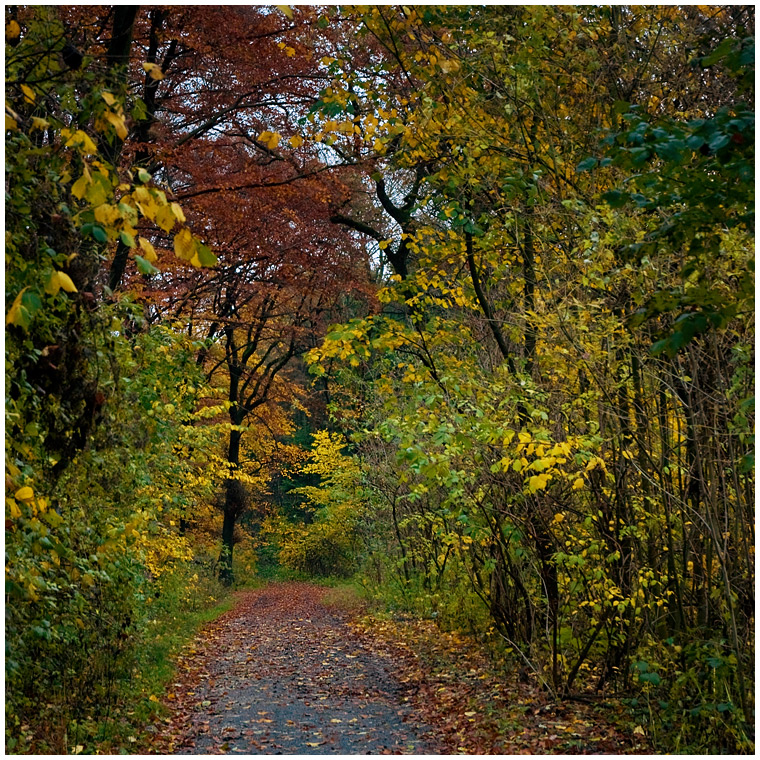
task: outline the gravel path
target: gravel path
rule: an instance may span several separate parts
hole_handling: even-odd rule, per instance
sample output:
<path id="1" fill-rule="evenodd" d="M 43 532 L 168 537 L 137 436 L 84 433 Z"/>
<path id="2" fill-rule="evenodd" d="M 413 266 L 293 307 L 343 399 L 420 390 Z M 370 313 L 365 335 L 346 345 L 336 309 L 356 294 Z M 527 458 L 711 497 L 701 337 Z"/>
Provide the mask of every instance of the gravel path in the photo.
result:
<path id="1" fill-rule="evenodd" d="M 306 583 L 277 583 L 258 590 L 240 593 L 240 602 L 205 631 L 180 664 L 184 676 L 174 687 L 175 716 L 172 720 L 173 752 L 185 754 L 437 754 L 441 751 L 430 738 L 430 728 L 415 721 L 404 688 L 394 676 L 394 664 L 384 652 L 372 652 L 346 625 L 346 616 L 320 604 L 326 590 Z"/>

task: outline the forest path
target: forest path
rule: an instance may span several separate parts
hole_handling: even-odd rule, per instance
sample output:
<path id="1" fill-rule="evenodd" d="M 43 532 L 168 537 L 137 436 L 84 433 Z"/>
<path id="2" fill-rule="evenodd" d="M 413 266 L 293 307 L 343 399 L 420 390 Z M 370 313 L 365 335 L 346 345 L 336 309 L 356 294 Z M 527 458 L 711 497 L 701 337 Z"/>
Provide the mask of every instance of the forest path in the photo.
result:
<path id="1" fill-rule="evenodd" d="M 430 728 L 416 721 L 403 685 L 394 674 L 394 664 L 387 652 L 372 651 L 348 626 L 348 614 L 326 607 L 322 601 L 328 589 L 305 583 L 285 582 L 238 594 L 237 605 L 205 628 L 179 661 L 177 680 L 168 696 L 174 715 L 162 724 L 161 753 L 190 754 L 445 754 L 430 736 Z"/>

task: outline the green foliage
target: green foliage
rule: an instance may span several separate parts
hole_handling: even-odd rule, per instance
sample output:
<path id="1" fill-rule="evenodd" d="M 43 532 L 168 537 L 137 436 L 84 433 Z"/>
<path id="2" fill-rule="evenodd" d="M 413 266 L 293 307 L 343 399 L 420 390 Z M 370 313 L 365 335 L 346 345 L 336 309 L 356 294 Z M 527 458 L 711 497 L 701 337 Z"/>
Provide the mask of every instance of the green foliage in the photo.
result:
<path id="1" fill-rule="evenodd" d="M 720 747 L 734 747 L 740 752 L 751 752 L 753 744 L 751 726 L 744 721 L 737 701 L 737 660 L 727 641 L 703 640 L 700 635 L 679 638 L 683 643 L 679 645 L 673 637 L 661 643 L 650 638 L 641 649 L 642 655 L 650 656 L 650 662 L 641 659 L 632 666 L 639 693 L 629 704 L 636 720 L 645 726 L 656 748 L 668 748 L 680 753 L 707 754 Z"/>
<path id="2" fill-rule="evenodd" d="M 176 451 L 191 443 L 200 457 L 204 446 L 213 451 L 213 438 L 204 440 L 206 430 L 189 427 L 183 422 L 195 407 L 194 372 L 190 345 L 167 330 L 156 328 L 130 343 L 123 337 L 112 338 L 119 374 L 101 411 L 102 422 L 56 482 L 30 500 L 10 500 L 11 528 L 6 535 L 8 603 L 6 625 L 6 675 L 9 736 L 18 742 L 32 705 L 37 705 L 33 745 L 59 751 L 69 720 L 102 719 L 111 711 L 120 681 L 130 680 L 136 642 L 152 614 L 152 602 L 185 575 L 193 554 L 187 539 L 178 533 L 178 525 L 195 499 L 211 498 L 210 484 L 203 488 L 195 475 L 196 464 L 177 457 Z M 43 441 L 31 449 L 31 454 L 44 455 Z"/>
<path id="3" fill-rule="evenodd" d="M 623 116 L 629 120 L 629 129 L 608 139 L 618 144 L 610 150 L 615 165 L 634 175 L 626 183 L 626 191 L 612 190 L 602 196 L 614 209 L 630 204 L 648 214 L 657 213 L 661 220 L 641 241 L 624 246 L 622 253 L 638 263 L 658 259 L 666 247 L 681 259 L 680 282 L 677 287 L 655 292 L 633 318 L 634 326 L 664 313 L 676 312 L 671 335 L 653 344 L 654 353 L 665 351 L 671 356 L 695 337 L 710 329 L 723 328 L 735 317 L 752 309 L 754 290 L 754 257 L 743 263 L 745 268 L 729 272 L 729 283 L 716 277 L 711 263 L 728 254 L 726 230 L 736 230 L 730 239 L 747 249 L 754 229 L 754 111 L 744 103 L 731 107 L 722 107 L 709 119 L 695 119 L 685 123 L 662 119 L 652 124 L 646 116 L 633 111 Z"/>

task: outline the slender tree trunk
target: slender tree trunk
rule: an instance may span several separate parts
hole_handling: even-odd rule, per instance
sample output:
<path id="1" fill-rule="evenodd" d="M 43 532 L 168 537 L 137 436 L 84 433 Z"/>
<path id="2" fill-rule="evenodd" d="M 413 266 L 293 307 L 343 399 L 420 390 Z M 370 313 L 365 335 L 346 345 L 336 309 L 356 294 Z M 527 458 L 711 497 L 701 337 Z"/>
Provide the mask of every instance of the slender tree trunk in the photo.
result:
<path id="1" fill-rule="evenodd" d="M 233 567 L 234 531 L 237 519 L 241 511 L 240 484 L 234 478 L 229 478 L 226 482 L 223 525 L 222 532 L 222 546 L 218 563 L 218 574 L 220 581 L 226 585 L 231 585 L 234 580 Z M 230 438 L 228 454 L 228 461 L 234 470 L 239 464 L 240 443 L 241 431 L 233 430 L 230 434 Z"/>

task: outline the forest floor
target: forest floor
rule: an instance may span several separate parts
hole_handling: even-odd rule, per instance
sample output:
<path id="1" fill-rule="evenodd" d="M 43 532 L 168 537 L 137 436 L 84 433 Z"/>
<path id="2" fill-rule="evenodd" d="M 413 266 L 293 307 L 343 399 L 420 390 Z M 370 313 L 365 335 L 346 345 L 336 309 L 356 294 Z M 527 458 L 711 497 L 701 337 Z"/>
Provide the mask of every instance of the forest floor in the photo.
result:
<path id="1" fill-rule="evenodd" d="M 283 582 L 237 594 L 237 605 L 202 630 L 195 642 L 184 649 L 177 663 L 177 675 L 165 700 L 171 714 L 151 728 L 152 740 L 148 752 L 167 754 L 600 754 L 640 753 L 648 751 L 631 732 L 616 725 L 614 705 L 596 706 L 575 702 L 554 703 L 535 685 L 497 675 L 483 652 L 469 638 L 441 632 L 429 621 L 402 621 L 365 617 L 337 598 L 333 590 L 307 583 Z"/>

